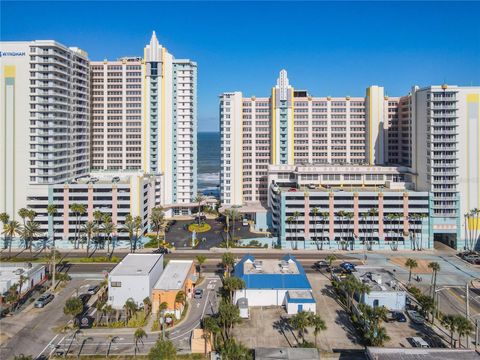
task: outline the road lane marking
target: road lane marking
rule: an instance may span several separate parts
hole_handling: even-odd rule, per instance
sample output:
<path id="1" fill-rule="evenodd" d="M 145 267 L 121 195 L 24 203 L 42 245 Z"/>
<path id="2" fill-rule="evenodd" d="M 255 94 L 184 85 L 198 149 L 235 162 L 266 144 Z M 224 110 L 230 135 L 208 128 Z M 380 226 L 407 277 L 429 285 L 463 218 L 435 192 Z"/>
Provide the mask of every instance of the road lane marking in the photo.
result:
<path id="1" fill-rule="evenodd" d="M 46 350 L 53 342 L 59 335 L 58 333 L 56 336 L 55 334 L 55 337 L 51 339 L 51 340 L 40 353 L 36 356 L 37 358 L 43 354 L 43 352 L 47 351 Z"/>

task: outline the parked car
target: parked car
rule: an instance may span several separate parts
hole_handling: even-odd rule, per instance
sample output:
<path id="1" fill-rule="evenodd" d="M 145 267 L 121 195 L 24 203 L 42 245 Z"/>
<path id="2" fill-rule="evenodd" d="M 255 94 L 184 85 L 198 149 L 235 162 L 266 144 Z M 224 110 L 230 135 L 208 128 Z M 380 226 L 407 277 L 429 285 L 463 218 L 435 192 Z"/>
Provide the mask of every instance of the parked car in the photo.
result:
<path id="1" fill-rule="evenodd" d="M 171 220 L 168 225 L 170 226 L 174 226 L 177 222 L 176 220 Z"/>
<path id="2" fill-rule="evenodd" d="M 248 219 L 244 218 L 242 221 L 242 225 L 245 226 L 249 226 Z"/>
<path id="3" fill-rule="evenodd" d="M 403 312 L 399 311 L 393 311 L 392 314 L 392 318 L 394 321 L 401 322 L 406 322 L 407 320 Z"/>
<path id="4" fill-rule="evenodd" d="M 79 299 L 82 301 L 83 305 L 86 305 L 91 297 L 91 295 L 87 293 L 84 293 L 79 295 Z"/>
<path id="5" fill-rule="evenodd" d="M 330 268 L 328 262 L 325 260 L 320 260 L 314 263 L 315 270 L 316 269 L 320 271 L 323 270 L 327 270 L 325 271 L 330 272 Z"/>
<path id="6" fill-rule="evenodd" d="M 413 310 L 407 310 L 407 314 L 412 321 L 413 322 L 417 324 L 424 324 L 425 322 L 425 318 L 418 313 L 417 311 Z"/>
<path id="7" fill-rule="evenodd" d="M 423 338 L 419 337 L 411 337 L 413 338 L 409 338 L 409 342 L 413 345 L 412 346 L 419 348 L 428 348 L 430 347 L 426 341 Z"/>
<path id="8" fill-rule="evenodd" d="M 44 294 L 40 296 L 37 300 L 34 305 L 35 308 L 42 308 L 54 299 L 54 295 L 50 293 L 44 293 Z"/>
<path id="9" fill-rule="evenodd" d="M 356 271 L 355 269 L 355 265 L 349 262 L 343 262 L 340 266 L 342 269 L 348 272 L 352 272 Z"/>
<path id="10" fill-rule="evenodd" d="M 152 253 L 157 254 L 168 254 L 170 252 L 168 248 L 162 247 L 157 249 L 156 249 L 152 251 Z"/>
<path id="11" fill-rule="evenodd" d="M 202 299 L 203 295 L 203 289 L 196 289 L 194 293 L 194 298 L 197 299 Z"/>
<path id="12" fill-rule="evenodd" d="M 93 285 L 89 287 L 87 291 L 87 294 L 94 295 L 99 291 L 100 287 L 99 285 Z"/>

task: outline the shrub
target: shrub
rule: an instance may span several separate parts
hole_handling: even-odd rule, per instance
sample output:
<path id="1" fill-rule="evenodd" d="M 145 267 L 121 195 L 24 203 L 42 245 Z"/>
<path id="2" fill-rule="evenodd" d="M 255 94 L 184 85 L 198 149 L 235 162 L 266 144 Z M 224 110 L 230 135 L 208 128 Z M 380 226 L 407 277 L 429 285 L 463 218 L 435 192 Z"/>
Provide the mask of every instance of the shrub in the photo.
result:
<path id="1" fill-rule="evenodd" d="M 130 318 L 127 324 L 127 327 L 137 328 L 139 327 L 143 327 L 146 323 L 147 318 L 144 312 L 143 311 L 139 311 L 131 318 Z"/>
<path id="2" fill-rule="evenodd" d="M 160 325 L 159 320 L 154 320 L 153 324 L 152 325 L 151 331 L 159 331 L 160 329 Z"/>

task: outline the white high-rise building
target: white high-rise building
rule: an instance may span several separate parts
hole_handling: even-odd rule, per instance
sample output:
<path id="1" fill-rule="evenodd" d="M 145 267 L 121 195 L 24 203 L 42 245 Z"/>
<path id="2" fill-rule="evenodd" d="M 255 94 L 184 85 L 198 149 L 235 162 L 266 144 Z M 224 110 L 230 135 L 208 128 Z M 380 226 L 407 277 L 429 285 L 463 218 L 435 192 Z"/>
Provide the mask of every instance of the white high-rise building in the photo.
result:
<path id="1" fill-rule="evenodd" d="M 267 199 L 269 165 L 295 165 L 314 166 L 401 165 L 413 175 L 416 190 L 431 193 L 431 198 L 429 232 L 435 239 L 458 249 L 463 249 L 469 228 L 465 229 L 464 214 L 475 208 L 480 208 L 479 162 L 480 130 L 480 87 L 432 86 L 425 88 L 414 87 L 409 95 L 398 97 L 386 96 L 384 88 L 376 85 L 368 87 L 364 97 L 316 97 L 309 95 L 307 91 L 294 89 L 288 79 L 286 71 L 282 69 L 270 97 L 244 97 L 241 92 L 225 92 L 220 97 L 221 171 L 220 178 L 221 204 L 226 207 L 236 206 L 242 212 L 250 214 L 255 219 L 257 228 L 268 228 Z M 480 223 L 470 219 L 469 227 L 480 227 Z M 328 176 L 334 179 L 337 175 L 333 171 Z M 288 174 L 283 174 L 283 180 L 288 180 Z"/>
<path id="2" fill-rule="evenodd" d="M 161 204 L 173 210 L 173 214 L 188 213 L 189 207 L 197 193 L 197 102 L 197 64 L 189 60 L 176 59 L 160 44 L 154 32 L 149 43 L 144 50 L 144 78 L 143 89 L 145 98 L 143 140 L 143 168 L 149 173 L 156 173 L 163 174 L 164 180 L 164 187 L 161 193 Z"/>
<path id="3" fill-rule="evenodd" d="M 441 241 L 459 249 L 463 248 L 468 230 L 463 218 L 464 214 L 480 206 L 480 87 L 463 87 L 446 85 L 422 88 L 414 87 L 410 95 L 412 107 L 411 115 L 412 137 L 411 156 L 412 160 L 411 166 L 416 176 L 417 189 L 432 192 L 433 203 L 430 214 L 432 221 L 433 233 L 436 240 Z M 480 227 L 479 223 L 471 223 L 470 226 Z"/>
<path id="4" fill-rule="evenodd" d="M 0 99 L 1 117 L 0 126 L 0 136 L 2 147 L 0 154 L 0 212 L 7 212 L 13 218 L 18 218 L 17 211 L 26 206 L 29 198 L 48 198 L 48 185 L 63 182 L 88 174 L 90 165 L 90 87 L 88 54 L 82 50 L 74 47 L 69 48 L 53 40 L 21 42 L 0 42 L 0 84 L 2 95 Z"/>
<path id="5" fill-rule="evenodd" d="M 142 154 L 143 90 L 142 82 L 143 82 L 142 62 L 141 58 L 123 58 L 116 61 L 91 61 L 91 116 L 92 124 L 91 147 L 91 170 L 142 170 Z"/>

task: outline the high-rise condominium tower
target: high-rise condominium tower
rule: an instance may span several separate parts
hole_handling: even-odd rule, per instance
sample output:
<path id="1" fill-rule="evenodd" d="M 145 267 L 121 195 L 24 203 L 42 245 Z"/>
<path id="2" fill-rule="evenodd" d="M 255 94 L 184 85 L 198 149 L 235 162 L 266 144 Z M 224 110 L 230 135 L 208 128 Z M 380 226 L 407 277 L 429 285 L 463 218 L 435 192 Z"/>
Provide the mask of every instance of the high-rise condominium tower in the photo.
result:
<path id="1" fill-rule="evenodd" d="M 323 179 L 332 181 L 344 175 L 338 165 L 401 165 L 405 172 L 405 177 L 411 180 L 417 191 L 431 194 L 429 232 L 435 239 L 460 249 L 464 246 L 466 233 L 480 224 L 470 220 L 465 232 L 464 214 L 480 206 L 479 159 L 480 147 L 480 88 L 443 85 L 424 88 L 414 87 L 409 95 L 401 97 L 388 97 L 381 86 L 368 86 L 365 97 L 312 97 L 306 91 L 293 89 L 288 80 L 286 72 L 282 70 L 270 98 L 243 97 L 241 92 L 223 93 L 220 97 L 220 127 L 222 147 L 221 162 L 221 201 L 224 206 L 244 206 L 243 212 L 260 212 L 262 207 L 266 207 L 269 165 L 299 165 L 312 167 L 312 172 L 326 172 Z M 283 183 L 296 182 L 287 172 L 277 176 Z M 345 175 L 346 184 L 358 175 Z"/>
<path id="2" fill-rule="evenodd" d="M 140 169 L 150 174 L 162 176 L 162 189 L 159 193 L 160 203 L 177 213 L 188 213 L 186 205 L 192 203 L 197 188 L 196 145 L 197 124 L 196 95 L 197 64 L 189 60 L 176 59 L 159 42 L 154 32 L 149 44 L 144 48 L 144 58 L 122 58 L 117 61 L 100 61 L 91 63 L 92 77 L 92 170 L 135 170 Z"/>
<path id="3" fill-rule="evenodd" d="M 30 42 L 7 42 L 1 43 L 0 85 L 1 89 L 0 106 L 2 110 L 0 126 L 0 139 L 3 146 L 0 152 L 0 212 L 6 212 L 15 218 L 19 208 L 26 207 L 28 198 L 37 199 L 49 197 L 47 185 L 64 182 L 76 177 L 84 176 L 89 172 L 90 160 L 90 82 L 88 57 L 87 53 L 77 48 L 69 48 L 54 41 L 32 41 Z"/>
<path id="4" fill-rule="evenodd" d="M 143 164 L 145 171 L 153 173 L 162 173 L 164 177 L 164 188 L 161 203 L 167 205 L 176 204 L 180 206 L 174 208 L 174 212 L 188 212 L 187 208 L 182 208 L 181 204 L 191 203 L 196 195 L 197 186 L 196 182 L 197 176 L 196 158 L 197 148 L 197 122 L 196 97 L 197 67 L 196 63 L 189 60 L 174 59 L 164 46 L 160 45 L 154 32 L 150 42 L 144 49 L 144 73 L 145 77 L 144 86 L 145 102 L 144 114 L 145 118 L 144 125 Z"/>
<path id="5" fill-rule="evenodd" d="M 116 61 L 92 61 L 90 66 L 91 70 L 91 107 L 92 130 L 91 141 L 91 170 L 142 170 L 142 150 L 143 94 L 142 60 L 138 58 L 123 58 Z"/>
<path id="6" fill-rule="evenodd" d="M 388 156 L 384 151 L 384 138 L 391 123 L 396 121 L 396 110 L 399 99 L 385 97 L 383 87 L 370 86 L 365 97 L 311 97 L 306 90 L 295 90 L 289 83 L 286 70 L 282 70 L 269 98 L 243 97 L 241 92 L 225 93 L 220 96 L 220 128 L 222 148 L 221 188 L 221 203 L 228 206 L 237 206 L 252 202 L 260 202 L 265 206 L 267 199 L 267 169 L 269 164 L 385 164 Z"/>

